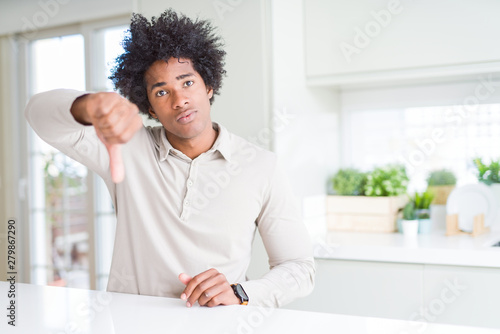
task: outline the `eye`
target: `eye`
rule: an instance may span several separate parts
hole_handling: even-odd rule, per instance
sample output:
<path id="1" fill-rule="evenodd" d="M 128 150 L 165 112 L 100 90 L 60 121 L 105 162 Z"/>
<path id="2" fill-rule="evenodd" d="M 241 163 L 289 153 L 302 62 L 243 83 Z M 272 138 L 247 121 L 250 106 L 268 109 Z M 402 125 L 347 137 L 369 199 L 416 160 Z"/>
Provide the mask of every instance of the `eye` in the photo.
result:
<path id="1" fill-rule="evenodd" d="M 164 90 L 160 90 L 156 92 L 155 95 L 155 96 L 159 97 L 164 96 L 168 93 Z"/>
<path id="2" fill-rule="evenodd" d="M 194 84 L 194 81 L 188 80 L 190 81 L 186 81 L 184 84 L 184 86 L 190 87 L 191 86 Z"/>

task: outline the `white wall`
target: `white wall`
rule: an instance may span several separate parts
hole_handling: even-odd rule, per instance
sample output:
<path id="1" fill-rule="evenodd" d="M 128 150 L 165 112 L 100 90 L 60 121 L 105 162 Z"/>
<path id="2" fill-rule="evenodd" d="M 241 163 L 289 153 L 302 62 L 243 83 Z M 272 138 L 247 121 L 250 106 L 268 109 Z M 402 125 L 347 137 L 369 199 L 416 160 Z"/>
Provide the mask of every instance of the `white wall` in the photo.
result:
<path id="1" fill-rule="evenodd" d="M 296 196 L 302 205 L 302 212 L 305 222 L 316 221 L 317 210 L 307 210 L 305 202 L 315 204 L 323 202 L 322 196 L 325 192 L 326 179 L 338 166 L 339 145 L 338 138 L 338 93 L 326 88 L 307 88 L 305 79 L 303 0 L 272 0 L 271 16 L 272 30 L 272 82 L 271 90 L 272 94 L 271 131 L 274 137 L 274 149 L 286 170 Z M 251 262 L 247 274 L 249 278 L 257 278 L 268 271 L 267 254 L 259 236 L 256 236 Z M 318 195 L 315 201 L 310 198 Z"/>
<path id="2" fill-rule="evenodd" d="M 324 215 L 324 197 L 327 179 L 339 166 L 339 96 L 337 92 L 327 88 L 310 87 L 306 86 L 304 35 L 303 0 L 272 0 L 272 56 L 273 132 L 275 137 L 274 148 L 286 170 L 296 196 L 301 204 L 303 220 L 312 233 L 317 229 L 325 226 Z M 267 257 L 261 239 L 256 237 L 248 277 L 253 278 L 259 277 L 267 271 L 266 261 Z"/>
<path id="3" fill-rule="evenodd" d="M 282 114 L 284 110 L 289 116 L 290 122 L 284 122 L 282 117 L 275 117 L 276 136 L 275 149 L 287 168 L 294 189 L 299 197 L 312 196 L 325 193 L 327 177 L 338 168 L 339 148 L 339 121 L 338 117 L 339 103 L 339 97 L 338 93 L 327 88 L 307 87 L 306 83 L 305 64 L 303 0 L 273 0 L 272 16 L 273 38 L 273 83 L 274 113 Z"/>

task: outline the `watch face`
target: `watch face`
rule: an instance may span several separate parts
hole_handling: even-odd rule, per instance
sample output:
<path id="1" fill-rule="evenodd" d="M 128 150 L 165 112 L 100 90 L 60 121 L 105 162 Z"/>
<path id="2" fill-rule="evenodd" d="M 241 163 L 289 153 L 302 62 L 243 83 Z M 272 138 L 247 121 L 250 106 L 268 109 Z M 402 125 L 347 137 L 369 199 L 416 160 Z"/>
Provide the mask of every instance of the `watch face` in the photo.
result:
<path id="1" fill-rule="evenodd" d="M 240 298 L 242 302 L 248 301 L 248 297 L 247 295 L 240 284 L 237 284 L 236 287 L 236 292 L 237 294 Z"/>

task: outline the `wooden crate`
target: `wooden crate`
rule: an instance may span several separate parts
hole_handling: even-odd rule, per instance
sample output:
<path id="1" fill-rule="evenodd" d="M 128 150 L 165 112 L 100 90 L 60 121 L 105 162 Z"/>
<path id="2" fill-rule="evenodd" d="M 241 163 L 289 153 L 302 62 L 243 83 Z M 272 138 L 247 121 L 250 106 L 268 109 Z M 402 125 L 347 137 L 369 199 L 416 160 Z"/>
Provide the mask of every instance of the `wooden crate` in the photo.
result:
<path id="1" fill-rule="evenodd" d="M 367 232 L 383 232 L 390 233 L 397 231 L 397 220 L 399 212 L 407 202 L 407 196 L 389 197 L 348 196 L 327 196 L 327 227 L 331 230 Z"/>

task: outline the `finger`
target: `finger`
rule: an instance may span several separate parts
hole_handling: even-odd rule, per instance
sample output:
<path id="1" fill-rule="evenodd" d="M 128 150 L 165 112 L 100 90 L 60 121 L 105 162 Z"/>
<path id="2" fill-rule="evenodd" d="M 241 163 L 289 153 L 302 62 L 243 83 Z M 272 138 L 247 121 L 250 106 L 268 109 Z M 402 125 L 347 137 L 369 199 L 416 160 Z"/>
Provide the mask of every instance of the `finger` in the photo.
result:
<path id="1" fill-rule="evenodd" d="M 193 292 L 197 287 L 200 284 L 211 277 L 219 273 L 218 272 L 218 271 L 214 269 L 210 269 L 197 275 L 192 278 L 187 285 L 183 292 L 188 300 L 188 307 L 194 304 L 198 298 L 199 296 L 195 298 L 191 298 L 191 296 Z"/>
<path id="2" fill-rule="evenodd" d="M 192 278 L 188 275 L 184 273 L 180 273 L 178 277 L 181 282 L 186 285 L 187 285 Z M 186 300 L 187 298 L 187 296 L 184 291 L 183 292 L 180 297 L 182 300 Z"/>
<path id="3" fill-rule="evenodd" d="M 198 302 L 200 306 L 206 306 L 210 305 L 212 306 L 219 305 L 221 301 L 221 297 L 228 287 L 231 291 L 231 292 L 234 296 L 234 293 L 232 289 L 229 284 L 230 283 L 224 282 L 221 284 L 217 284 L 203 291 L 198 299 Z"/>
<path id="4" fill-rule="evenodd" d="M 125 173 L 122 158 L 120 145 L 115 144 L 111 145 L 105 145 L 108 151 L 110 162 L 110 168 L 112 181 L 115 183 L 119 183 L 123 181 Z"/>
<path id="5" fill-rule="evenodd" d="M 217 272 L 216 274 L 212 276 L 207 278 L 199 283 L 193 291 L 188 297 L 188 303 L 193 305 L 197 300 L 200 305 L 204 305 L 210 298 L 210 293 L 209 291 L 213 289 L 217 291 L 222 287 L 217 288 L 217 286 L 221 286 L 224 284 L 228 284 L 223 274 Z M 208 297 L 204 294 L 208 292 Z"/>
<path id="6" fill-rule="evenodd" d="M 181 282 L 186 285 L 187 285 L 192 278 L 188 275 L 184 273 L 181 273 L 178 277 Z"/>
<path id="7" fill-rule="evenodd" d="M 205 304 L 205 306 L 210 307 L 212 307 L 220 305 L 236 305 L 240 304 L 240 300 L 236 297 L 231 287 L 230 286 L 230 291 L 226 290 L 223 291 L 218 294 L 211 297 L 209 301 Z"/>
<path id="8" fill-rule="evenodd" d="M 115 144 L 122 144 L 126 143 L 132 139 L 136 132 L 143 127 L 142 118 L 137 114 L 129 120 L 121 120 L 111 128 L 106 129 L 102 130 L 96 127 L 96 133 L 103 143 L 110 145 Z"/>
<path id="9" fill-rule="evenodd" d="M 133 135 L 142 125 L 142 119 L 139 115 L 138 108 L 134 105 L 130 103 L 118 106 L 109 114 L 96 120 L 95 126 L 106 140 L 108 143 L 123 143 L 129 140 Z"/>
<path id="10" fill-rule="evenodd" d="M 127 126 L 126 128 L 123 132 L 121 136 L 121 140 L 124 142 L 128 142 L 134 135 L 136 132 L 144 126 L 143 123 L 142 119 L 140 115 L 136 114 L 130 121 Z"/>
<path id="11" fill-rule="evenodd" d="M 108 129 L 114 128 L 117 123 L 123 120 L 127 113 L 127 109 L 121 104 L 114 104 L 105 106 L 106 112 L 101 111 L 99 114 L 95 115 L 95 124 L 98 124 L 99 129 L 104 132 Z"/>
<path id="12" fill-rule="evenodd" d="M 117 116 L 110 116 L 113 120 L 108 119 L 102 120 L 96 126 L 104 139 L 110 144 L 123 143 L 127 142 L 130 138 L 126 135 L 129 131 L 127 130 L 132 127 L 134 129 L 136 128 L 135 119 L 129 115 L 124 115 L 121 117 Z"/>
<path id="13" fill-rule="evenodd" d="M 122 98 L 115 93 L 104 92 L 106 93 L 89 94 L 91 98 L 87 101 L 87 108 L 90 115 L 93 120 L 98 120 L 106 116 L 111 113 L 114 108 L 122 102 Z"/>

